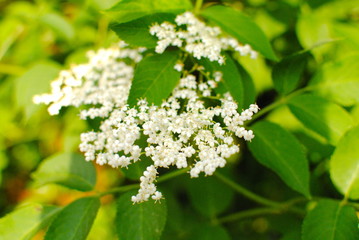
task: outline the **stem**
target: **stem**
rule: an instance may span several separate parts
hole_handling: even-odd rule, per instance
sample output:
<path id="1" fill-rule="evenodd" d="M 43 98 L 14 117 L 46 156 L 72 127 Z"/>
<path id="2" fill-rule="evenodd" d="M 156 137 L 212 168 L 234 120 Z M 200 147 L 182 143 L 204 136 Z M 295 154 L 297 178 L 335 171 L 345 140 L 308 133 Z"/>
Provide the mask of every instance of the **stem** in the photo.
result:
<path id="1" fill-rule="evenodd" d="M 259 208 L 242 211 L 232 214 L 229 215 L 218 219 L 218 222 L 222 224 L 223 223 L 227 222 L 236 221 L 246 218 L 247 218 L 264 215 L 267 214 L 279 214 L 281 211 L 278 209 L 274 208 L 262 207 L 264 208 Z"/>
<path id="2" fill-rule="evenodd" d="M 98 193 L 98 197 L 99 195 L 101 197 L 109 194 L 126 192 L 134 189 L 139 188 L 139 183 L 135 183 L 137 184 L 132 184 L 119 187 L 111 189 L 107 191 Z M 189 170 L 186 168 L 182 169 L 180 169 L 166 174 L 158 178 L 157 183 L 163 182 L 178 176 L 183 174 L 184 173 L 185 173 Z"/>
<path id="3" fill-rule="evenodd" d="M 249 125 L 254 121 L 265 114 L 281 105 L 285 104 L 293 97 L 301 94 L 308 91 L 312 90 L 313 88 L 312 86 L 308 86 L 303 88 L 302 88 L 288 95 L 283 97 L 269 105 L 265 107 L 253 116 L 251 120 L 247 122 L 247 125 Z"/>
<path id="4" fill-rule="evenodd" d="M 271 207 L 277 208 L 281 208 L 282 206 L 280 203 L 264 198 L 248 190 L 240 185 L 229 179 L 225 176 L 217 172 L 215 175 L 217 178 L 235 190 L 239 193 L 248 198 L 260 204 Z"/>
<path id="5" fill-rule="evenodd" d="M 195 4 L 194 13 L 197 14 L 199 13 L 203 3 L 203 0 L 196 0 Z"/>

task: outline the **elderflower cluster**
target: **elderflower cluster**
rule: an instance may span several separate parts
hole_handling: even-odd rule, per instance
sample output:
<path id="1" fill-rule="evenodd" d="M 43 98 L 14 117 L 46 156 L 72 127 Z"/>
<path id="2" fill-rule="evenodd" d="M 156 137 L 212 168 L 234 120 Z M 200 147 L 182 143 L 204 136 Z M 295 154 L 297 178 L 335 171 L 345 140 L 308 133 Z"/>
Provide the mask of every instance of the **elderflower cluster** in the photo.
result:
<path id="1" fill-rule="evenodd" d="M 199 82 L 194 75 L 189 74 L 181 79 L 178 86 L 173 90 L 172 95 L 159 106 L 149 105 L 146 100 L 140 100 L 135 108 L 130 108 L 126 105 L 113 111 L 108 118 L 101 124 L 99 132 L 90 132 L 81 134 L 81 141 L 80 150 L 85 153 L 86 160 L 90 161 L 95 160 L 99 165 L 107 164 L 113 167 L 125 167 L 140 160 L 141 152 L 152 159 L 153 165 L 149 166 L 140 180 L 140 189 L 137 195 L 132 198 L 132 202 L 139 202 L 146 201 L 151 197 L 157 201 L 161 196 L 154 184 L 158 168 L 168 168 L 173 165 L 179 169 L 190 167 L 190 177 L 198 177 L 201 172 L 207 175 L 212 175 L 218 167 L 224 167 L 226 163 L 225 159 L 238 152 L 240 148 L 234 143 L 233 134 L 248 141 L 254 137 L 253 132 L 243 127 L 244 122 L 251 119 L 252 115 L 258 111 L 258 106 L 253 104 L 241 113 L 237 113 L 238 106 L 229 94 L 219 100 L 220 104 L 214 107 L 206 107 L 203 98 L 212 95 L 217 83 L 221 79 L 220 74 L 216 73 L 214 79 L 206 82 Z M 148 146 L 142 146 L 138 143 L 141 137 L 145 137 Z M 214 118 L 223 118 L 223 124 L 216 122 Z"/>
<path id="2" fill-rule="evenodd" d="M 175 20 L 177 26 L 167 22 L 153 25 L 150 29 L 150 33 L 159 39 L 157 43 L 156 50 L 157 53 L 163 53 L 168 46 L 182 47 L 188 52 L 198 59 L 207 58 L 211 61 L 216 61 L 220 64 L 224 64 L 225 60 L 220 51 L 232 49 L 243 56 L 248 55 L 255 60 L 258 54 L 248 44 L 242 45 L 236 39 L 229 37 L 220 37 L 222 31 L 217 27 L 211 27 L 206 25 L 195 17 L 191 12 L 186 12 L 177 16 Z M 181 28 L 177 30 L 176 27 L 179 27 L 184 25 L 184 29 Z"/>
<path id="3" fill-rule="evenodd" d="M 33 102 L 49 104 L 48 110 L 51 115 L 58 114 L 62 107 L 70 106 L 81 107 L 80 118 L 85 119 L 99 118 L 102 120 L 98 129 L 81 134 L 80 150 L 84 153 L 86 161 L 94 161 L 98 164 L 125 168 L 145 158 L 151 159 L 151 163 L 146 169 L 140 179 L 140 190 L 131 200 L 136 204 L 150 199 L 159 200 L 163 197 L 155 185 L 159 168 L 188 168 L 191 177 L 198 177 L 201 173 L 212 175 L 217 169 L 225 166 L 227 157 L 239 152 L 239 148 L 234 139 L 236 137 L 249 141 L 254 137 L 253 132 L 244 128 L 244 122 L 250 120 L 259 109 L 256 104 L 250 105 L 248 109 L 238 112 L 238 106 L 229 93 L 222 95 L 216 95 L 214 90 L 222 79 L 222 72 L 212 72 L 207 75 L 201 75 L 205 69 L 200 65 L 187 72 L 184 63 L 179 61 L 172 67 L 183 74 L 178 84 L 167 99 L 159 106 L 152 105 L 145 99 L 140 99 L 134 107 L 127 106 L 127 100 L 134 75 L 134 67 L 142 58 L 143 49 L 130 49 L 121 41 L 118 45 L 108 49 L 102 49 L 88 54 L 89 63 L 75 66 L 61 72 L 59 76 L 51 85 L 52 93 L 35 96 Z M 152 26 L 150 32 L 159 38 L 156 51 L 161 54 L 169 45 L 181 47 L 198 59 L 204 58 L 224 64 L 224 58 L 220 55 L 222 50 L 231 49 L 237 51 L 241 54 L 256 57 L 256 53 L 247 45 L 243 46 L 231 38 L 219 37 L 221 33 L 219 28 L 209 27 L 195 18 L 190 12 L 177 16 L 176 23 L 180 26 L 185 25 L 185 29 L 176 30 L 176 26 L 166 23 Z M 209 103 L 208 98 L 215 99 Z"/>
<path id="4" fill-rule="evenodd" d="M 33 99 L 35 103 L 44 103 L 50 106 L 48 109 L 50 115 L 57 115 L 62 107 L 71 106 L 79 107 L 83 105 L 98 106 L 82 110 L 80 115 L 82 119 L 100 117 L 107 117 L 114 107 L 122 106 L 126 103 L 133 76 L 134 68 L 124 61 L 138 63 L 142 58 L 141 53 L 144 49 L 129 49 L 124 42 L 121 42 L 111 48 L 107 49 L 101 49 L 96 52 L 91 51 L 87 54 L 89 59 L 89 63 L 72 66 L 70 70 L 65 70 L 61 71 L 58 78 L 51 83 L 52 92 L 49 94 L 36 95 Z"/>

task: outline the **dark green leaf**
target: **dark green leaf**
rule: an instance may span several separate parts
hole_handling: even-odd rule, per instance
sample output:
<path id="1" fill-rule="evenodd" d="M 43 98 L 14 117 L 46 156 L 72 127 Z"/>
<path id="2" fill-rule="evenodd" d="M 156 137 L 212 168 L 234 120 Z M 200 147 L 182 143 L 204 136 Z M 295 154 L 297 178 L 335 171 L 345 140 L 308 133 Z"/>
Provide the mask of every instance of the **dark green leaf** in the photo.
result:
<path id="1" fill-rule="evenodd" d="M 243 87 L 243 108 L 247 108 L 249 105 L 254 103 L 256 98 L 256 91 L 254 83 L 252 78 L 243 66 L 236 62 L 235 61 L 238 70 L 239 70 L 241 76 Z"/>
<path id="2" fill-rule="evenodd" d="M 255 138 L 248 145 L 251 152 L 260 163 L 276 172 L 288 186 L 308 197 L 310 196 L 309 187 L 309 173 L 308 162 L 304 153 L 303 148 L 295 137 L 290 133 L 278 125 L 265 121 L 254 124 L 251 128 L 255 134 Z"/>
<path id="3" fill-rule="evenodd" d="M 214 226 L 202 224 L 198 229 L 195 229 L 193 236 L 189 239 L 192 240 L 230 240 L 231 238 L 229 234 L 224 227 L 218 226 Z"/>
<path id="4" fill-rule="evenodd" d="M 96 182 L 96 172 L 94 167 L 92 163 L 86 162 L 83 156 L 79 154 L 73 153 L 61 153 L 49 157 L 42 162 L 37 170 L 32 175 L 35 181 L 35 185 L 39 186 L 50 183 L 55 183 L 71 188 L 82 191 L 88 191 L 92 190 Z"/>
<path id="5" fill-rule="evenodd" d="M 30 240 L 41 228 L 45 227 L 48 222 L 58 213 L 61 208 L 59 208 L 52 206 L 43 206 L 40 204 L 30 204 L 17 209 L 4 217 L 0 219 L 0 235 L 2 240 L 16 240 L 14 239 L 23 240 Z"/>
<path id="6" fill-rule="evenodd" d="M 122 23 L 115 23 L 111 25 L 111 29 L 123 40 L 127 43 L 136 46 L 141 46 L 149 48 L 153 48 L 156 46 L 158 39 L 157 37 L 151 35 L 149 32 L 150 27 L 155 23 L 161 23 L 166 21 L 169 22 L 173 22 L 176 15 L 164 13 L 158 13 L 150 15 L 134 20 L 130 22 Z"/>
<path id="7" fill-rule="evenodd" d="M 292 55 L 283 59 L 278 63 L 274 67 L 272 73 L 272 78 L 274 85 L 274 87 L 280 94 L 285 95 L 293 91 L 297 87 L 300 80 L 301 75 L 306 65 L 307 60 L 309 56 L 310 56 L 308 52 L 305 52 Z"/>
<path id="8" fill-rule="evenodd" d="M 128 104 L 133 106 L 137 103 L 138 99 L 146 98 L 149 103 L 153 103 L 156 105 L 160 105 L 171 93 L 174 88 L 178 82 L 180 77 L 180 73 L 174 69 L 174 66 L 178 58 L 179 58 L 178 51 L 166 51 L 165 53 L 148 56 L 143 59 L 138 65 L 135 71 L 133 82 L 130 91 L 128 99 Z"/>
<path id="9" fill-rule="evenodd" d="M 17 104 L 20 108 L 24 108 L 26 116 L 27 117 L 34 113 L 39 106 L 35 105 L 32 101 L 34 95 L 43 93 L 48 91 L 50 87 L 50 82 L 55 79 L 58 75 L 60 70 L 60 66 L 52 62 L 42 62 L 34 65 L 26 72 L 20 77 L 16 81 L 16 100 Z"/>
<path id="10" fill-rule="evenodd" d="M 359 54 L 356 54 L 349 57 L 333 62 L 326 63 L 317 73 L 310 81 L 309 85 L 319 94 L 340 104 L 346 106 L 350 106 L 359 103 L 359 60 Z"/>
<path id="11" fill-rule="evenodd" d="M 99 198 L 95 197 L 87 197 L 76 200 L 64 208 L 57 216 L 51 224 L 45 236 L 45 240 L 85 240 L 89 232 L 96 217 L 98 210 L 100 206 L 100 202 Z"/>
<path id="12" fill-rule="evenodd" d="M 339 202 L 332 200 L 321 200 L 313 210 L 308 213 L 304 220 L 302 228 L 302 240 L 355 240 L 359 239 L 359 235 L 358 222 L 357 217 L 355 211 L 352 207 L 344 205 Z"/>
<path id="13" fill-rule="evenodd" d="M 240 12 L 232 8 L 218 5 L 217 5 L 206 8 L 200 14 L 209 19 L 218 25 L 226 32 L 236 38 L 241 42 L 245 44 L 250 44 L 254 50 L 259 52 L 269 59 L 276 60 L 276 57 L 272 49 L 268 40 L 261 29 L 247 16 Z"/>
<path id="14" fill-rule="evenodd" d="M 353 120 L 349 114 L 341 107 L 318 96 L 310 94 L 304 94 L 293 97 L 289 100 L 288 104 L 289 108 L 294 115 L 307 127 L 312 130 L 316 132 L 328 140 L 329 143 L 335 145 L 346 131 L 353 125 Z"/>
<path id="15" fill-rule="evenodd" d="M 347 132 L 339 142 L 332 156 L 330 163 L 330 172 L 331 178 L 337 189 L 347 197 L 351 198 L 356 200 L 359 199 L 359 148 L 356 146 L 359 146 L 359 125 Z"/>
<path id="16" fill-rule="evenodd" d="M 162 12 L 173 13 L 179 13 L 192 8 L 191 0 L 173 0 L 169 1 L 165 0 L 135 0 L 137 1 L 129 0 L 123 0 L 115 4 L 111 9 L 107 10 L 107 14 L 111 16 L 113 20 L 119 23 L 127 22 L 150 14 Z"/>
<path id="17" fill-rule="evenodd" d="M 123 195 L 118 199 L 117 204 L 116 226 L 118 234 L 120 239 L 143 240 L 153 240 L 160 239 L 160 237 L 165 225 L 167 212 L 166 202 L 164 199 L 156 203 L 152 200 L 145 202 L 137 204 L 133 204 L 131 200 L 131 196 L 137 194 L 132 191 Z"/>
<path id="18" fill-rule="evenodd" d="M 213 72 L 218 71 L 222 72 L 223 76 L 223 82 L 222 82 L 227 91 L 229 91 L 237 103 L 240 110 L 242 107 L 243 109 L 244 92 L 241 73 L 239 71 L 234 61 L 229 54 L 224 54 L 225 58 L 226 59 L 225 64 L 221 65 L 216 62 L 212 62 L 207 59 L 200 60 L 200 64 L 204 66 L 206 71 L 208 71 Z"/>
<path id="19" fill-rule="evenodd" d="M 211 177 L 201 177 L 188 181 L 188 186 L 189 196 L 193 205 L 195 209 L 203 215 L 210 217 L 214 217 L 222 212 L 228 208 L 230 204 L 233 199 L 234 194 L 233 190 L 219 180 L 215 178 L 210 176 Z"/>

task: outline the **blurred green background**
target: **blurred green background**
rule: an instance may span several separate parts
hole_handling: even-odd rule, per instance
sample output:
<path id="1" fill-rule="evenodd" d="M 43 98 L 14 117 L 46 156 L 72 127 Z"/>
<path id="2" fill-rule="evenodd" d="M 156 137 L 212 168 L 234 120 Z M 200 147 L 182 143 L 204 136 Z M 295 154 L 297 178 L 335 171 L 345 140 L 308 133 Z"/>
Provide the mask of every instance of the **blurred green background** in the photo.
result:
<path id="1" fill-rule="evenodd" d="M 0 217 L 14 209 L 16 205 L 31 202 L 65 205 L 83 194 L 53 185 L 49 185 L 36 189 L 31 186 L 31 172 L 36 169 L 41 160 L 57 152 L 70 151 L 77 151 L 80 133 L 87 129 L 86 122 L 79 120 L 77 109 L 68 109 L 57 116 L 49 116 L 45 107 L 32 104 L 32 95 L 50 91 L 50 83 L 58 74 L 60 70 L 68 67 L 72 64 L 86 62 L 86 51 L 109 46 L 119 39 L 107 29 L 111 20 L 101 12 L 119 0 L 72 0 L 68 1 L 52 0 L 22 1 L 0 0 Z M 320 68 L 323 63 L 346 57 L 359 51 L 359 1 L 345 0 L 332 1 L 328 0 L 257 0 L 237 1 L 223 0 L 222 2 L 244 11 L 253 18 L 266 34 L 279 58 L 301 50 L 311 48 L 319 44 L 323 45 L 312 50 L 313 57 L 308 63 L 305 75 L 309 76 Z M 261 58 L 255 61 L 241 62 L 253 77 L 259 102 L 265 106 L 275 97 L 271 80 L 271 63 Z M 102 200 L 106 203 L 102 206 L 89 239 L 115 239 L 112 223 L 115 211 L 112 198 Z M 98 190 L 117 185 L 122 179 L 118 171 L 104 167 L 98 168 Z M 272 112 L 268 119 L 295 131 L 302 128 L 285 107 Z M 315 151 L 310 152 L 310 160 L 315 162 L 332 153 L 333 148 L 314 137 L 315 141 L 307 141 Z M 359 122 L 359 105 L 349 109 Z M 258 223 L 258 232 L 264 226 Z M 209 0 L 205 5 L 215 2 Z M 304 77 L 303 84 L 308 80 Z M 37 238 L 41 239 L 41 232 Z"/>

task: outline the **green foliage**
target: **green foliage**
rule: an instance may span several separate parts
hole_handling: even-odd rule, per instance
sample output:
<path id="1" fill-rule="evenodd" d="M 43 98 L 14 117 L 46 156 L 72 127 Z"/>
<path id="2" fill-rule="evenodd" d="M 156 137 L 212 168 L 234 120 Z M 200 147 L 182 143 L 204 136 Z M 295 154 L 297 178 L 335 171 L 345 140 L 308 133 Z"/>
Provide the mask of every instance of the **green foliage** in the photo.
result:
<path id="1" fill-rule="evenodd" d="M 74 189 L 81 191 L 88 191 L 92 190 L 96 182 L 96 172 L 94 167 L 92 163 L 86 162 L 83 156 L 79 154 L 73 153 L 61 153 L 50 157 L 44 160 L 36 171 L 32 175 L 36 185 L 39 186 L 50 183 L 55 183 Z"/>
<path id="2" fill-rule="evenodd" d="M 138 65 L 136 69 L 133 81 L 128 99 L 128 104 L 131 106 L 135 105 L 139 99 L 146 98 L 149 103 L 153 103 L 157 105 L 161 104 L 163 100 L 167 98 L 170 94 L 176 85 L 179 79 L 180 73 L 173 68 L 179 56 L 177 51 L 170 51 L 159 55 L 151 55 L 143 59 Z"/>
<path id="3" fill-rule="evenodd" d="M 289 100 L 288 105 L 292 113 L 307 127 L 312 130 L 316 132 L 328 140 L 329 143 L 336 145 L 345 132 L 353 126 L 353 121 L 351 117 L 347 111 L 341 107 L 327 100 L 316 95 L 309 94 L 305 94 L 296 96 Z"/>
<path id="4" fill-rule="evenodd" d="M 348 198 L 351 198 L 356 200 L 359 199 L 359 149 L 353 146 L 358 146 L 359 140 L 359 126 L 358 126 L 348 131 L 339 142 L 337 147 L 332 156 L 330 162 L 330 170 L 331 178 L 333 182 L 336 186 L 338 190 Z"/>
<path id="5" fill-rule="evenodd" d="M 260 163 L 276 172 L 288 186 L 308 197 L 310 197 L 309 184 L 309 175 L 308 162 L 304 154 L 303 148 L 294 136 L 278 125 L 268 122 L 263 121 L 257 123 L 252 126 L 252 130 L 255 132 L 256 136 L 249 145 L 249 148 L 252 153 Z"/>
<path id="6" fill-rule="evenodd" d="M 317 203 L 315 208 L 308 213 L 303 222 L 302 237 L 303 240 L 325 240 L 329 239 L 338 240 L 353 240 L 358 239 L 359 235 L 359 231 L 357 227 L 357 223 L 358 221 L 356 216 L 355 211 L 352 207 L 344 205 L 337 201 L 331 200 L 322 200 Z"/>
<path id="7" fill-rule="evenodd" d="M 164 199 L 159 202 L 155 203 L 153 200 L 139 204 L 133 204 L 130 199 L 134 192 L 128 192 L 120 197 L 117 201 L 117 213 L 115 222 L 118 235 L 121 239 L 145 240 L 153 240 L 160 239 L 161 234 L 164 228 L 166 222 L 167 212 L 166 202 Z"/>
<path id="8" fill-rule="evenodd" d="M 17 209 L 11 213 L 0 219 L 0 235 L 3 240 L 8 240 L 19 239 L 28 240 L 32 239 L 35 234 L 41 229 L 48 224 L 51 220 L 60 210 L 60 208 L 53 206 L 44 206 L 40 204 L 31 204 L 24 206 Z"/>
<path id="9" fill-rule="evenodd" d="M 89 232 L 96 217 L 98 210 L 100 206 L 100 202 L 99 198 L 95 197 L 89 197 L 85 198 L 82 198 L 75 201 L 68 205 L 60 211 L 49 227 L 47 231 L 45 236 L 45 240 L 71 240 L 69 239 L 78 240 L 86 240 Z"/>
<path id="10" fill-rule="evenodd" d="M 232 239 L 263 240 L 268 239 L 297 240 L 358 240 L 359 158 L 359 39 L 357 1 L 323 0 L 310 1 L 288 0 L 210 1 L 170 0 L 123 0 L 19 1 L 1 1 L 0 37 L 0 240 L 69 239 L 191 240 Z M 58 117 L 49 117 L 44 107 L 33 104 L 32 99 L 35 94 L 48 92 L 52 80 L 58 77 L 60 70 L 75 64 L 87 62 L 85 52 L 89 49 L 107 48 L 120 39 L 135 47 L 146 47 L 143 59 L 136 65 L 128 102 L 133 107 L 139 99 L 146 98 L 151 104 L 158 105 L 171 94 L 181 75 L 173 66 L 179 61 L 184 61 L 185 69 L 205 82 L 213 77 L 207 72 L 222 71 L 223 77 L 215 94 L 204 100 L 205 105 L 216 105 L 220 96 L 229 91 L 238 104 L 238 112 L 256 102 L 261 109 L 244 127 L 251 129 L 256 137 L 249 144 L 236 139 L 241 152 L 229 158 L 224 170 L 231 173 L 192 179 L 177 176 L 188 173 L 188 169 L 160 169 L 157 183 L 164 196 L 158 203 L 152 200 L 138 204 L 132 204 L 131 197 L 139 186 L 138 180 L 152 160 L 142 153 L 141 160 L 123 169 L 112 169 L 87 162 L 78 151 L 79 135 L 85 131 L 97 131 L 100 119 L 76 120 L 78 113 L 77 109 L 63 109 Z M 209 25 L 218 27 L 241 43 L 250 45 L 263 56 L 255 60 L 227 52 L 220 53 L 225 57 L 225 64 L 221 65 L 203 58 L 198 60 L 184 52 L 184 47 L 168 47 L 162 55 L 154 52 L 158 38 L 149 34 L 149 29 L 154 23 L 174 22 L 175 15 L 189 10 Z M 137 143 L 144 149 L 149 143 L 142 137 Z M 203 65 L 205 70 L 188 70 L 195 65 Z"/>

